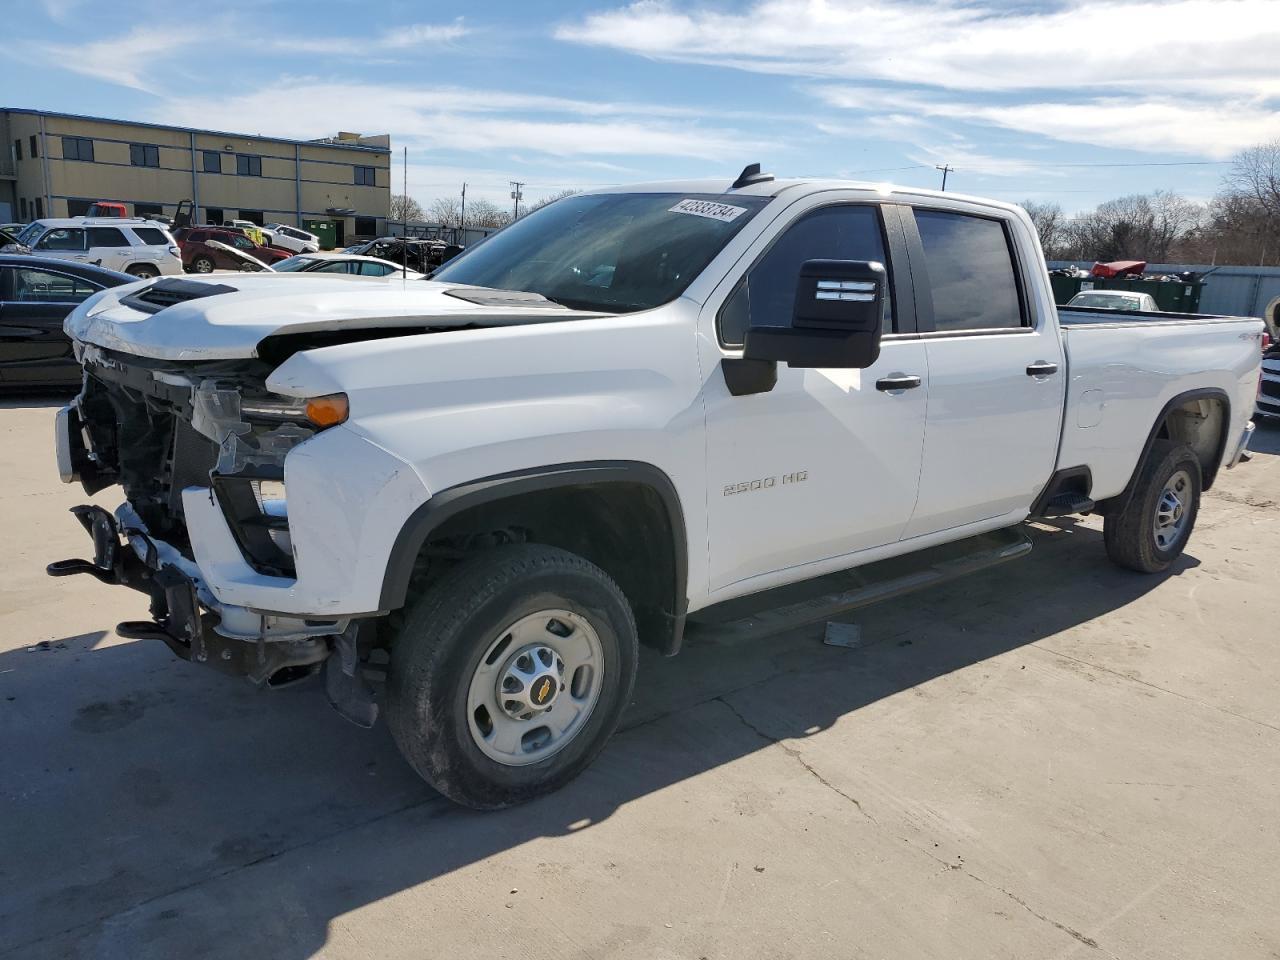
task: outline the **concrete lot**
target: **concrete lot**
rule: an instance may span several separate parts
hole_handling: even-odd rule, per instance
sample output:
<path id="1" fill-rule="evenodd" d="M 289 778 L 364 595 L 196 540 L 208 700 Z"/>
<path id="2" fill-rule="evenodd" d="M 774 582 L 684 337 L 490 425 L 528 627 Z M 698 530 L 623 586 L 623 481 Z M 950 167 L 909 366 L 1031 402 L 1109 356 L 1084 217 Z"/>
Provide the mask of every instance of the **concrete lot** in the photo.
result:
<path id="1" fill-rule="evenodd" d="M 1108 565 L 1096 520 L 1037 529 L 1030 559 L 858 614 L 869 646 L 853 651 L 822 647 L 818 626 L 762 643 L 695 646 L 675 660 L 645 659 L 627 727 L 583 779 L 545 801 L 500 814 L 474 815 L 433 796 L 398 757 L 383 726 L 364 732 L 342 722 L 315 688 L 263 694 L 175 660 L 160 644 L 116 639 L 113 624 L 146 613 L 140 596 L 84 578 L 52 582 L 42 574 L 46 561 L 83 553 L 87 538 L 65 510 L 85 497 L 57 483 L 49 444 L 54 402 L 0 404 L 0 524 L 7 547 L 0 593 L 0 956 L 30 958 L 324 958 L 527 957 L 725 958 L 1280 957 L 1280 511 L 1280 429 L 1260 427 L 1255 454 L 1208 495 L 1187 554 L 1170 575 L 1148 579 Z"/>

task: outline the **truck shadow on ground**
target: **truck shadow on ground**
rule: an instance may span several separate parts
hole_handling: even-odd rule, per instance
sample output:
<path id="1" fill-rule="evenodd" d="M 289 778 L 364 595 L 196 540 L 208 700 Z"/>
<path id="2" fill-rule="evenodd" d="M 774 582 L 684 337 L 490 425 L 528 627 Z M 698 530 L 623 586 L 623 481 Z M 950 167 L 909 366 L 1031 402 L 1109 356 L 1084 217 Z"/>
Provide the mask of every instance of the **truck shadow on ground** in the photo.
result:
<path id="1" fill-rule="evenodd" d="M 102 631 L 0 655 L 0 748 L 7 767 L 0 805 L 0 956 L 256 957 L 301 960 L 325 946 L 333 919 L 536 839 L 567 836 L 605 821 L 631 802 L 785 741 L 813 736 L 862 707 L 1123 608 L 1199 562 L 1187 555 L 1165 576 L 1143 577 L 1108 565 L 1098 530 L 1067 520 L 1032 530 L 1036 547 L 1029 558 L 919 595 L 856 612 L 866 645 L 853 650 L 824 647 L 821 624 L 802 627 L 772 639 L 692 645 L 674 660 L 644 656 L 635 699 L 616 738 L 583 777 L 554 795 L 516 810 L 481 815 L 452 806 L 418 781 L 399 758 L 383 725 L 367 732 L 348 726 L 331 711 L 317 688 L 262 694 L 174 660 L 160 645 L 118 642 Z M 473 909 L 502 915 L 507 889 Z"/>

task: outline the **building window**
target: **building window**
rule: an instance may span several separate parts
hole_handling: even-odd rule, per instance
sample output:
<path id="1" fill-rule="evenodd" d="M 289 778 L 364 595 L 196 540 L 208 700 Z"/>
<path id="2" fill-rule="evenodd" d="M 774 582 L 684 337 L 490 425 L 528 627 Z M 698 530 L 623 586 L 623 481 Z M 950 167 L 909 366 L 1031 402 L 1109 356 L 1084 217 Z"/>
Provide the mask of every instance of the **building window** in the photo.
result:
<path id="1" fill-rule="evenodd" d="M 20 219 L 25 222 L 28 218 L 27 211 L 28 209 L 26 197 L 22 197 L 19 201 Z"/>
<path id="2" fill-rule="evenodd" d="M 261 161 L 262 157 L 252 155 L 236 154 L 237 171 L 237 175 L 242 176 L 262 176 Z"/>
<path id="3" fill-rule="evenodd" d="M 221 174 L 221 155 L 216 151 L 209 151 L 207 150 L 203 152 L 203 171 L 206 173 Z"/>
<path id="4" fill-rule="evenodd" d="M 219 208 L 211 208 L 205 207 L 205 222 L 210 224 L 221 225 L 224 221 L 224 211 Z"/>
<path id="5" fill-rule="evenodd" d="M 91 205 L 92 201 L 85 199 L 69 199 L 66 201 L 67 205 L 68 216 L 73 217 L 86 216 Z"/>
<path id="6" fill-rule="evenodd" d="M 93 140 L 86 138 L 63 136 L 62 140 L 63 158 L 67 160 L 76 160 L 88 162 L 94 162 L 94 153 Z"/>
<path id="7" fill-rule="evenodd" d="M 23 160 L 22 144 L 20 138 L 14 140 L 14 146 L 15 160 L 19 161 Z"/>
<path id="8" fill-rule="evenodd" d="M 134 203 L 134 215 L 137 217 L 145 217 L 161 215 L 164 213 L 162 204 L 146 203 Z"/>
<path id="9" fill-rule="evenodd" d="M 35 213 L 34 218 L 38 220 L 44 218 L 44 211 L 43 198 L 37 197 L 34 201 Z"/>
<path id="10" fill-rule="evenodd" d="M 377 223 L 376 218 L 370 217 L 355 217 L 355 234 L 360 237 L 365 237 L 376 238 L 377 234 Z"/>
<path id="11" fill-rule="evenodd" d="M 247 220 L 258 226 L 262 226 L 264 222 L 264 215 L 262 211 L 246 210 L 239 210 L 240 215 L 240 219 Z"/>
<path id="12" fill-rule="evenodd" d="M 368 166 L 354 166 L 355 176 L 354 184 L 361 185 L 376 186 L 375 168 Z"/>
<path id="13" fill-rule="evenodd" d="M 158 147 L 152 145 L 130 144 L 130 161 L 133 166 L 154 167 L 159 167 Z"/>
<path id="14" fill-rule="evenodd" d="M 38 144 L 38 136 L 34 134 L 29 137 L 30 155 L 33 159 L 39 157 Z"/>

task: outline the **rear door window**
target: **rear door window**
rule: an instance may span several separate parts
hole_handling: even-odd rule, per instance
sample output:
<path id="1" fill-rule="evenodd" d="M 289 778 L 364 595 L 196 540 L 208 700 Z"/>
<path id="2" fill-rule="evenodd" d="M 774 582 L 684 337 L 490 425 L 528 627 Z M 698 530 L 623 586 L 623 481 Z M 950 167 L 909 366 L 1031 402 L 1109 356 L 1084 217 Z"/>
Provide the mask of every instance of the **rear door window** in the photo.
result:
<path id="1" fill-rule="evenodd" d="M 157 245 L 161 246 L 168 245 L 170 241 L 168 239 L 162 231 L 156 228 L 140 227 L 133 229 L 134 234 L 146 245 Z"/>
<path id="2" fill-rule="evenodd" d="M 938 332 L 958 332 L 1023 327 L 1025 323 L 1015 263 L 1005 226 L 1000 220 L 941 211 L 916 210 L 914 214 L 924 253 L 928 285 L 932 298 L 935 327 Z"/>
<path id="3" fill-rule="evenodd" d="M 721 310 L 719 320 L 721 341 L 728 346 L 741 346 L 748 326 L 789 326 L 792 320 L 801 266 L 805 261 L 817 259 L 872 261 L 890 266 L 878 207 L 871 205 L 843 204 L 820 208 L 807 214 L 787 228 L 752 267 Z M 887 333 L 893 329 L 891 292 L 885 289 L 881 328 Z"/>
<path id="4" fill-rule="evenodd" d="M 87 247 L 92 248 L 104 248 L 129 247 L 131 244 L 120 229 L 112 227 L 90 227 L 87 231 Z"/>

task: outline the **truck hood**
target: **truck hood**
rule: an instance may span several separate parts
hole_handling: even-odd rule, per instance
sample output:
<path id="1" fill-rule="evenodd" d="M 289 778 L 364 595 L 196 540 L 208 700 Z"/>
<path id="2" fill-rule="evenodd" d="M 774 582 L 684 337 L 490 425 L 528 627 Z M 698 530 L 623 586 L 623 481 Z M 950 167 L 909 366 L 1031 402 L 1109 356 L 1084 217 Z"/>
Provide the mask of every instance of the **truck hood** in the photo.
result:
<path id="1" fill-rule="evenodd" d="M 260 341 L 276 334 L 393 329 L 425 330 L 512 325 L 597 317 L 602 313 L 573 310 L 548 301 L 535 294 L 421 280 L 375 282 L 358 276 L 265 273 L 249 275 L 167 278 L 108 289 L 83 302 L 67 318 L 64 329 L 74 340 L 137 356 L 171 361 L 196 361 L 257 357 Z"/>

